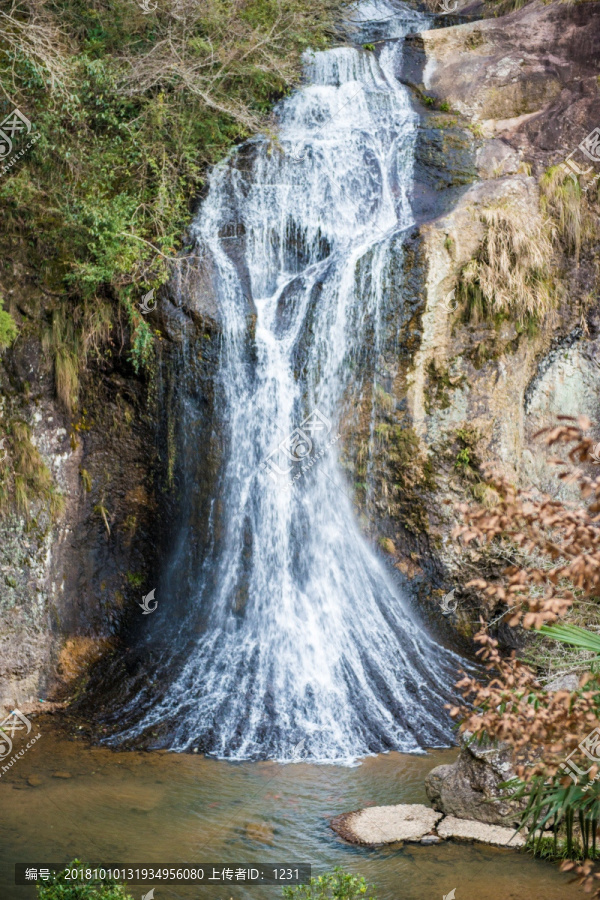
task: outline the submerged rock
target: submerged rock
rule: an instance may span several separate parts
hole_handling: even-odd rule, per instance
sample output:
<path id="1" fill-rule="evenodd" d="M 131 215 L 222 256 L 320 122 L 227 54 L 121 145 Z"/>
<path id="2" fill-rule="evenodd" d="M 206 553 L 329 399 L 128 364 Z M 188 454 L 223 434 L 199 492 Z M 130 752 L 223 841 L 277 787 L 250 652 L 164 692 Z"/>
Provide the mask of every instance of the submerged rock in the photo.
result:
<path id="1" fill-rule="evenodd" d="M 271 826 L 265 823 L 248 823 L 245 830 L 247 838 L 253 841 L 264 844 L 271 845 L 273 841 L 274 834 Z"/>
<path id="2" fill-rule="evenodd" d="M 419 841 L 431 832 L 443 815 L 423 805 L 416 804 L 373 807 L 352 812 L 338 816 L 331 821 L 331 826 L 335 832 L 349 842 L 369 845 L 405 841 Z"/>

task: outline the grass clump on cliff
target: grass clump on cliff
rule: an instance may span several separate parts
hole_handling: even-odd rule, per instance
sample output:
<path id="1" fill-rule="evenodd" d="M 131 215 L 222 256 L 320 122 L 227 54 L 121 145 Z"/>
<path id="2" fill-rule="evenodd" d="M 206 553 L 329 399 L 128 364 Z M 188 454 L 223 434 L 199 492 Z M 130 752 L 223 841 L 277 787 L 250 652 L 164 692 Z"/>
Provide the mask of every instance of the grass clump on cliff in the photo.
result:
<path id="1" fill-rule="evenodd" d="M 123 349 L 138 369 L 152 359 L 154 333 L 137 309 L 142 293 L 167 281 L 209 165 L 221 159 L 232 146 L 267 126 L 272 103 L 290 90 L 299 75 L 302 53 L 307 47 L 324 48 L 334 32 L 334 21 L 345 0 L 161 0 L 151 15 L 129 0 L 18 0 L 0 14 L 0 119 L 18 108 L 30 121 L 39 139 L 0 180 L 3 233 L 0 249 L 5 260 L 16 258 L 43 294 L 48 347 L 55 370 L 57 393 L 68 410 L 76 406 L 80 373 L 91 345 L 101 349 L 113 328 L 119 354 Z M 15 154 L 27 141 L 15 140 Z"/>
<path id="2" fill-rule="evenodd" d="M 377 425 L 375 430 L 378 450 L 383 451 L 386 466 L 380 473 L 381 511 L 400 520 L 406 530 L 416 535 L 426 533 L 430 529 L 425 495 L 436 488 L 432 463 L 425 454 L 420 440 L 414 429 L 395 424 L 382 422 Z"/>
<path id="3" fill-rule="evenodd" d="M 578 263 L 582 245 L 598 234 L 597 215 L 593 213 L 587 201 L 587 196 L 578 180 L 572 177 L 560 166 L 555 166 L 548 169 L 540 181 L 541 201 L 544 214 L 552 217 L 556 221 L 559 235 L 567 252 L 575 257 Z"/>
<path id="4" fill-rule="evenodd" d="M 552 305 L 548 281 L 552 256 L 552 243 L 540 218 L 531 216 L 522 206 L 504 201 L 481 211 L 484 234 L 478 254 L 462 270 L 459 281 L 459 292 L 466 305 L 467 317 L 472 320 L 499 316 L 516 319 L 519 323 L 541 319 Z"/>
<path id="5" fill-rule="evenodd" d="M 44 503 L 48 508 L 52 519 L 58 518 L 64 510 L 64 497 L 56 488 L 52 476 L 39 451 L 32 441 L 30 426 L 20 420 L 13 420 L 9 425 L 10 442 L 8 450 L 11 466 L 4 465 L 0 471 L 0 515 L 4 514 L 8 507 L 8 500 L 12 495 L 17 511 L 26 517 L 30 518 L 31 502 L 38 501 Z"/>

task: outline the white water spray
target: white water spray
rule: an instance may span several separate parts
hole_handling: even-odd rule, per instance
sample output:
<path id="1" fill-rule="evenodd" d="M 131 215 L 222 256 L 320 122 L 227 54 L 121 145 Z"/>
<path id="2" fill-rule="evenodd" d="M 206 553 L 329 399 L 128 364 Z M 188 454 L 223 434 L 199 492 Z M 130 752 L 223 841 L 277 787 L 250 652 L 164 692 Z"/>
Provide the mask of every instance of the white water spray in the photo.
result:
<path id="1" fill-rule="evenodd" d="M 416 624 L 383 563 L 360 532 L 338 457 L 337 428 L 352 359 L 368 326 L 377 351 L 382 329 L 386 272 L 399 245 L 398 235 L 412 223 L 408 193 L 412 177 L 416 122 L 406 91 L 394 76 L 403 41 L 391 41 L 375 52 L 347 47 L 311 54 L 305 63 L 306 86 L 279 104 L 280 148 L 260 137 L 213 170 L 209 191 L 194 226 L 196 241 L 214 265 L 223 330 L 222 375 L 226 407 L 223 418 L 230 441 L 223 472 L 223 531 L 205 568 L 212 576 L 198 582 L 189 609 L 202 611 L 203 631 L 160 699 L 120 739 L 167 726 L 171 749 L 198 747 L 219 757 L 292 759 L 301 740 L 305 759 L 347 760 L 388 749 L 408 751 L 449 743 L 451 731 L 442 708 L 458 659 L 438 645 Z M 426 24 L 425 16 L 391 2 L 363 3 L 355 17 L 361 37 L 374 34 L 397 38 Z M 269 477 L 268 457 L 291 470 L 288 477 Z M 319 428 L 297 430 L 316 409 Z M 302 470 L 301 456 L 310 461 L 290 490 L 288 482 Z"/>

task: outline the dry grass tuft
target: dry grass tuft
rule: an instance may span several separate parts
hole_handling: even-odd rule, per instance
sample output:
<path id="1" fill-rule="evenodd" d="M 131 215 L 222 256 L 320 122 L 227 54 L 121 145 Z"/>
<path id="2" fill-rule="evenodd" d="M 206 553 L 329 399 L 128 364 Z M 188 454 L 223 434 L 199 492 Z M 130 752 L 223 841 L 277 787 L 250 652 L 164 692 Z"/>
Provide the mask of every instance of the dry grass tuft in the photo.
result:
<path id="1" fill-rule="evenodd" d="M 110 305 L 100 299 L 95 298 L 72 310 L 64 306 L 54 309 L 49 326 L 45 329 L 42 339 L 43 349 L 53 358 L 56 394 L 68 412 L 73 412 L 77 407 L 80 383 L 80 372 L 90 356 L 98 357 L 109 340 L 112 326 Z"/>
<path id="2" fill-rule="evenodd" d="M 560 166 L 549 168 L 540 181 L 542 209 L 546 215 L 550 216 L 557 222 L 558 232 L 564 243 L 567 252 L 573 254 L 578 262 L 582 245 L 597 234 L 596 216 L 592 214 L 585 195 L 579 182 L 568 175 Z"/>
<path id="3" fill-rule="evenodd" d="M 36 446 L 32 443 L 30 426 L 24 421 L 16 419 L 10 423 L 11 446 L 12 480 L 6 471 L 0 479 L 0 516 L 8 511 L 11 494 L 17 511 L 29 520 L 32 502 L 39 501 L 47 504 L 52 520 L 57 520 L 64 511 L 65 501 L 63 496 L 56 488 L 52 476 Z"/>
<path id="4" fill-rule="evenodd" d="M 485 232 L 478 255 L 463 268 L 459 281 L 459 289 L 463 299 L 467 301 L 470 319 L 501 314 L 514 317 L 519 321 L 542 318 L 552 305 L 548 281 L 552 254 L 552 241 L 539 216 L 531 216 L 522 206 L 503 202 L 482 211 L 481 219 L 485 226 Z"/>
<path id="5" fill-rule="evenodd" d="M 72 412 L 76 407 L 79 387 L 79 352 L 80 342 L 72 318 L 68 316 L 68 312 L 63 306 L 53 311 L 50 327 L 45 330 L 42 340 L 43 349 L 52 356 L 54 365 L 54 372 L 56 392 L 58 397 L 68 411 Z"/>

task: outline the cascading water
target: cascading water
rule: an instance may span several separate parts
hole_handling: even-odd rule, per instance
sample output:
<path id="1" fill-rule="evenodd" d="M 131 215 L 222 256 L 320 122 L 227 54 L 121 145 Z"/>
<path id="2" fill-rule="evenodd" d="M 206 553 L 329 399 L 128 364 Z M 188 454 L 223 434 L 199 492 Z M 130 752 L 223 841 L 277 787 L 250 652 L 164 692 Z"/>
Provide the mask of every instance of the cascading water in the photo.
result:
<path id="1" fill-rule="evenodd" d="M 119 741 L 161 728 L 163 744 L 179 751 L 195 747 L 224 758 L 294 758 L 300 741 L 304 757 L 322 761 L 346 760 L 389 749 L 412 751 L 449 742 L 451 730 L 442 709 L 458 658 L 437 645 L 414 620 L 381 560 L 361 534 L 338 457 L 338 428 L 352 363 L 368 331 L 377 354 L 385 298 L 385 272 L 399 246 L 398 235 L 412 223 L 409 199 L 416 125 L 407 94 L 394 75 L 403 41 L 388 41 L 377 52 L 347 46 L 308 56 L 305 68 L 306 86 L 279 104 L 279 146 L 257 137 L 212 172 L 209 191 L 194 226 L 196 242 L 214 267 L 223 332 L 221 375 L 226 408 L 220 426 L 227 429 L 228 444 L 221 475 L 220 534 L 205 559 L 179 633 L 189 638 L 194 620 L 203 624 L 184 659 L 162 671 L 162 696 L 151 703 L 139 697 L 124 711 L 136 721 L 116 736 Z M 425 25 L 426 17 L 390 0 L 360 4 L 353 21 L 359 40 L 400 37 Z"/>

